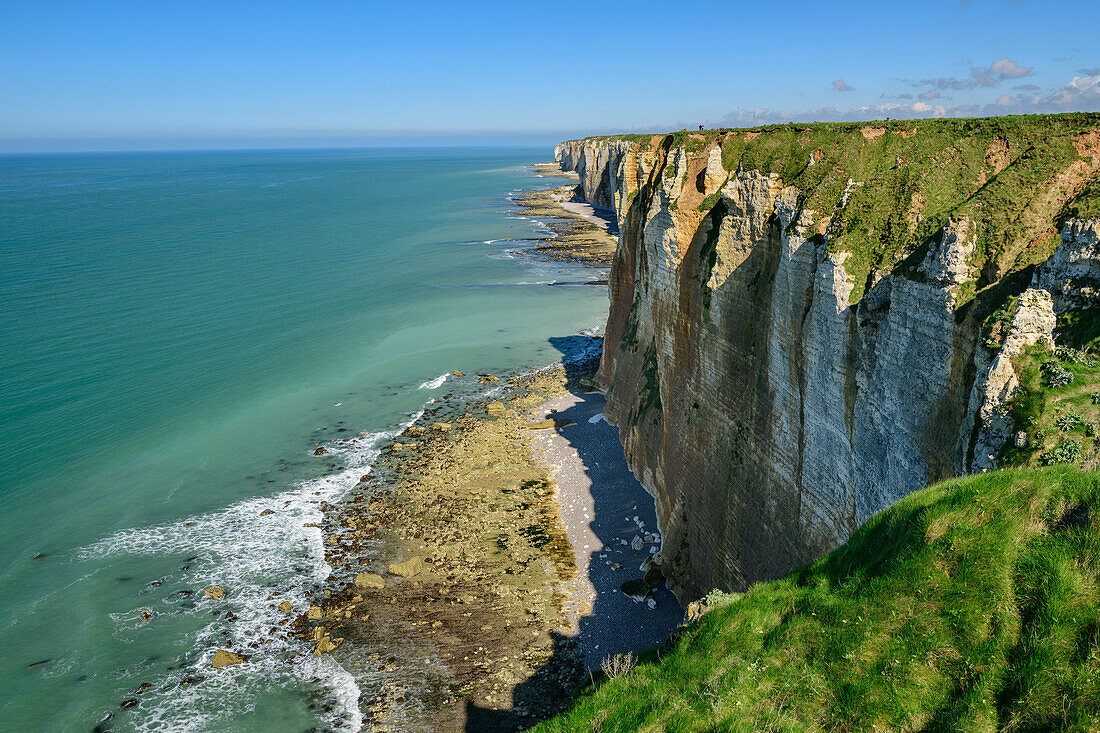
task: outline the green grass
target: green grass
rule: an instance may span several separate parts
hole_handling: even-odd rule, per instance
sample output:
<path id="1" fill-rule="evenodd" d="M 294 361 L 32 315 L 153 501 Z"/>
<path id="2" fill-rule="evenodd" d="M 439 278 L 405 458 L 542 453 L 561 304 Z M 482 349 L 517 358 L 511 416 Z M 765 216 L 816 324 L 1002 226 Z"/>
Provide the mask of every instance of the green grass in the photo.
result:
<path id="1" fill-rule="evenodd" d="M 820 560 L 774 582 L 756 585 L 740 598 L 715 596 L 725 602 L 662 648 L 645 656 L 631 674 L 581 689 L 570 711 L 535 728 L 539 731 L 889 731 L 1086 731 L 1100 728 L 1100 473 L 1056 467 L 1043 469 L 1012 469 L 947 481 L 912 494 L 872 518 L 846 544 Z"/>
<path id="2" fill-rule="evenodd" d="M 1004 466 L 1036 466 L 1068 461 L 1092 468 L 1100 464 L 1100 403 L 1094 402 L 1093 395 L 1100 394 L 1100 358 L 1093 352 L 1076 350 L 1078 346 L 1096 347 L 1095 334 L 1098 324 L 1076 317 L 1082 314 L 1089 315 L 1088 311 L 1069 312 L 1062 322 L 1080 327 L 1061 329 L 1061 339 L 1071 346 L 1053 352 L 1041 345 L 1036 345 L 1016 360 L 1014 365 L 1020 378 L 1020 389 L 1008 406 L 1018 430 L 1027 431 L 1027 446 L 1016 448 L 1011 439 L 1000 460 Z M 1050 377 L 1056 367 L 1073 376 L 1071 382 L 1060 386 L 1051 386 Z"/>
<path id="3" fill-rule="evenodd" d="M 983 271 L 978 290 L 1005 274 L 1045 259 L 1059 241 L 1048 231 L 1064 217 L 1100 215 L 1100 182 L 1094 180 L 1068 202 L 1045 202 L 1057 175 L 1082 158 L 1073 144 L 1076 136 L 1100 127 L 1100 113 L 1067 114 L 986 118 L 771 125 L 743 130 L 681 131 L 665 136 L 663 144 L 701 157 L 716 139 L 721 144 L 723 165 L 728 172 L 741 167 L 779 176 L 783 183 L 799 188 L 802 207 L 813 211 L 817 221 L 830 216 L 830 249 L 851 253 L 844 266 L 855 283 L 851 302 L 860 299 L 869 272 L 899 269 L 904 274 L 914 274 L 922 246 L 938 236 L 948 222 L 966 216 L 972 221 L 976 250 L 972 258 L 976 271 Z M 1004 145 L 1008 163 L 1001 171 L 987 157 L 994 142 Z M 641 150 L 650 150 L 649 136 L 614 136 L 634 140 Z M 835 211 L 851 180 L 864 184 L 851 189 L 847 205 Z M 881 129 L 883 134 L 864 136 L 863 129 Z M 982 270 L 991 260 L 996 266 Z"/>

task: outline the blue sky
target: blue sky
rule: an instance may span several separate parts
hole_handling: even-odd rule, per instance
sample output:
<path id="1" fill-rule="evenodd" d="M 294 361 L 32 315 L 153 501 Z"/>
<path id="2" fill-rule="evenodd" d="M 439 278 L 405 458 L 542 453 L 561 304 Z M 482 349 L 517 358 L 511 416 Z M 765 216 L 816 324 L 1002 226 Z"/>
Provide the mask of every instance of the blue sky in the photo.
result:
<path id="1" fill-rule="evenodd" d="M 797 119 L 851 119 L 1100 109 L 1100 2 L 1017 0 L 926 2 L 717 2 L 713 3 L 565 2 L 230 2 L 0 1 L 0 150 L 437 143 L 544 143 L 574 135 Z"/>

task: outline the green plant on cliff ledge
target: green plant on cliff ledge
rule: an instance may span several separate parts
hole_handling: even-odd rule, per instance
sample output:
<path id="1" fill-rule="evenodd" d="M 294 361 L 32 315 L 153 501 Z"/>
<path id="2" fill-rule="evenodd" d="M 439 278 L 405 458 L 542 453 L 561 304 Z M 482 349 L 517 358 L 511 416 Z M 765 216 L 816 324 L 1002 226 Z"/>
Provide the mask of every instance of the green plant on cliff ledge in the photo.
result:
<path id="1" fill-rule="evenodd" d="M 1100 500 L 1100 474 L 1057 468 L 1000 471 L 944 482 L 912 494 L 872 518 L 844 545 L 824 558 L 773 582 L 755 585 L 734 604 L 712 610 L 624 677 L 581 689 L 570 711 L 537 727 L 538 731 L 932 731 L 1091 731 L 1100 726 Z"/>
<path id="2" fill-rule="evenodd" d="M 1009 404 L 1016 429 L 1029 429 L 1031 438 L 1027 446 L 1017 447 L 1010 442 L 1001 456 L 1001 464 L 1007 466 L 1034 466 L 1060 462 L 1080 463 L 1087 467 L 1095 467 L 1100 460 L 1100 452 L 1092 426 L 1100 422 L 1100 406 L 1091 399 L 1100 387 L 1100 365 L 1094 355 L 1079 348 L 1082 343 L 1063 335 L 1069 341 L 1052 353 L 1043 345 L 1035 345 L 1013 362 L 1021 383 Z M 1049 450 L 1044 439 L 1048 436 L 1059 436 L 1059 443 Z M 1062 447 L 1071 442 L 1077 446 Z"/>

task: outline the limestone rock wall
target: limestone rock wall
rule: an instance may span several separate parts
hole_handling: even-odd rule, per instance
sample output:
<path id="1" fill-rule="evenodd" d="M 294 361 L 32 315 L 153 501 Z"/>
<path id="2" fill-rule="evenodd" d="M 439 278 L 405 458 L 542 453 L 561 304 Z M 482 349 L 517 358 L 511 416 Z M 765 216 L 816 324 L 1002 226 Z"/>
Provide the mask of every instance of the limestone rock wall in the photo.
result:
<path id="1" fill-rule="evenodd" d="M 966 219 L 953 220 L 928 247 L 912 272 L 871 276 L 857 302 L 850 302 L 854 284 L 845 269 L 846 253 L 830 250 L 828 226 L 799 205 L 799 190 L 753 170 L 724 171 L 718 148 L 695 158 L 667 143 L 640 147 L 614 138 L 564 142 L 555 152 L 563 167 L 579 172 L 584 195 L 592 204 L 616 209 L 622 236 L 610 276 L 611 302 L 600 379 L 607 388 L 607 419 L 617 426 L 632 470 L 656 499 L 667 578 L 682 601 L 717 587 L 734 591 L 780 575 L 833 549 L 874 513 L 932 481 L 992 466 L 1009 429 L 998 410 L 1015 386 L 1010 357 L 1028 343 L 1051 338 L 1057 302 L 1080 294 L 1080 283 L 1098 275 L 1097 222 L 1071 222 L 1063 232 L 1063 244 L 1023 297 L 1003 356 L 982 346 L 980 321 L 960 316 L 959 301 L 975 278 L 968 261 L 976 236 Z"/>

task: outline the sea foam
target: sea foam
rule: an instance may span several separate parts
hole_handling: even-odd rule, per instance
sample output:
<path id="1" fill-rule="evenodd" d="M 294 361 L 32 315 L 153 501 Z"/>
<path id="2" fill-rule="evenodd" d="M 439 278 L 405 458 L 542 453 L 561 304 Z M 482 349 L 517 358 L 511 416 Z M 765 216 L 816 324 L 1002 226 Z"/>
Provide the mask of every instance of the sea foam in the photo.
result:
<path id="1" fill-rule="evenodd" d="M 305 481 L 275 496 L 245 500 L 218 511 L 189 517 L 171 524 L 121 531 L 82 549 L 77 555 L 85 560 L 110 556 L 167 555 L 195 556 L 175 580 L 192 590 L 198 603 L 184 609 L 174 596 L 110 616 L 116 625 L 116 636 L 134 638 L 146 633 L 156 634 L 155 624 L 142 622 L 141 611 L 148 607 L 155 615 L 170 614 L 217 615 L 195 634 L 193 660 L 175 673 L 166 673 L 143 698 L 138 731 L 220 730 L 235 717 L 253 712 L 260 697 L 276 688 L 318 686 L 327 694 L 327 727 L 339 731 L 357 731 L 362 727 L 358 688 L 352 675 L 329 657 L 312 655 L 310 646 L 296 638 L 268 640 L 268 631 L 291 617 L 276 610 L 275 605 L 290 600 L 296 615 L 309 607 L 306 589 L 326 581 L 332 568 L 326 563 L 321 529 L 304 525 L 322 523 L 321 501 L 335 502 L 357 483 L 379 453 L 379 446 L 419 418 L 420 411 L 397 430 L 372 433 L 329 444 L 329 451 L 347 467 L 338 472 Z M 250 654 L 248 664 L 214 669 L 209 665 L 218 648 Z M 205 587 L 215 584 L 227 589 L 227 596 L 219 601 L 199 597 Z M 178 683 L 185 677 L 204 677 L 201 682 L 185 686 Z M 233 611 L 235 621 L 224 620 L 225 611 Z"/>

